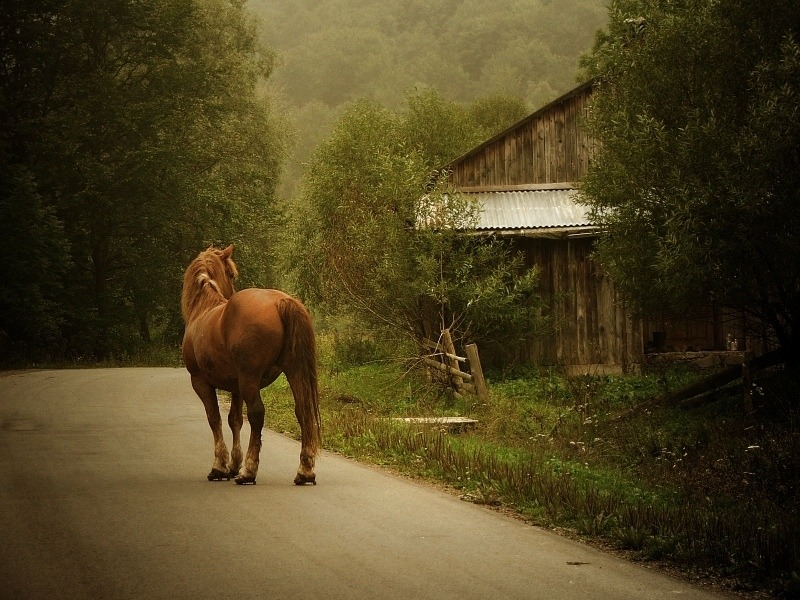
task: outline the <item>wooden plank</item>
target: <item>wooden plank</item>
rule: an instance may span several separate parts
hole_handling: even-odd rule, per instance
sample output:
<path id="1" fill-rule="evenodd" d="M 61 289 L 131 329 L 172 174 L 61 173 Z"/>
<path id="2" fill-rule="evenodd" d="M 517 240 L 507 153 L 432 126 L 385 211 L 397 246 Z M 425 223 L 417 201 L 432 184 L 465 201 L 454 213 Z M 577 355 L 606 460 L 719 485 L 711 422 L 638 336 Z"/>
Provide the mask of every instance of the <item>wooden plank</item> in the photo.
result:
<path id="1" fill-rule="evenodd" d="M 574 116 L 575 104 L 574 100 L 570 100 L 565 108 L 563 135 L 564 161 L 564 173 L 563 171 L 564 180 L 571 180 L 574 175 L 575 149 L 574 128 Z"/>
<path id="2" fill-rule="evenodd" d="M 463 382 L 463 379 L 457 374 L 460 373 L 458 361 L 450 357 L 455 357 L 456 355 L 455 347 L 449 329 L 444 329 L 442 332 L 442 338 L 448 359 L 450 363 L 451 373 L 453 373 L 455 379 L 454 381 L 456 388 Z"/>
<path id="3" fill-rule="evenodd" d="M 418 424 L 444 427 L 449 431 L 458 432 L 470 429 L 474 429 L 479 420 L 458 416 L 454 417 L 396 417 L 393 420 L 410 424 Z"/>
<path id="4" fill-rule="evenodd" d="M 429 366 L 440 371 L 449 373 L 461 378 L 465 381 L 472 381 L 473 377 L 468 373 L 466 373 L 448 366 L 438 361 L 425 357 L 421 357 L 424 363 Z"/>
<path id="5" fill-rule="evenodd" d="M 571 283 L 575 296 L 575 303 L 578 319 L 579 335 L 578 333 L 577 363 L 595 363 L 602 362 L 597 359 L 594 346 L 597 333 L 593 326 L 593 317 L 596 312 L 596 297 L 594 288 L 588 282 L 586 267 L 578 240 L 569 240 L 570 249 Z"/>
<path id="6" fill-rule="evenodd" d="M 703 392 L 711 392 L 741 377 L 745 385 L 753 373 L 778 364 L 784 361 L 786 357 L 782 349 L 778 349 L 752 359 L 749 352 L 744 352 L 743 363 L 726 368 L 679 391 L 665 397 L 665 402 L 672 402 L 680 400 L 680 407 L 693 407 L 703 405 L 706 399 L 715 397 Z"/>
<path id="7" fill-rule="evenodd" d="M 551 181 L 555 180 L 554 158 L 556 148 L 554 141 L 554 127 L 555 111 L 550 111 L 543 120 L 544 129 L 543 130 L 544 136 L 543 141 L 545 159 L 544 164 L 544 181 Z"/>
<path id="8" fill-rule="evenodd" d="M 534 139 L 534 123 L 530 122 L 524 131 L 523 142 L 523 171 L 522 173 L 523 181 L 528 182 L 534 182 L 534 162 L 535 158 Z"/>
<path id="9" fill-rule="evenodd" d="M 466 362 L 468 358 L 459 356 L 455 354 L 451 354 L 444 352 L 439 344 L 425 338 L 419 340 L 420 344 L 425 346 L 434 350 L 436 355 L 441 355 L 454 360 L 461 362 Z"/>
<path id="10" fill-rule="evenodd" d="M 459 423 L 468 423 L 470 424 L 479 422 L 475 419 L 461 416 L 439 416 L 437 417 L 396 417 L 395 420 L 410 423 L 442 424 Z"/>
<path id="11" fill-rule="evenodd" d="M 538 157 L 537 182 L 545 182 L 549 181 L 549 175 L 548 171 L 549 167 L 549 151 L 547 124 L 548 119 L 551 115 L 548 114 L 539 120 L 538 137 L 537 143 L 539 158 Z"/>
<path id="12" fill-rule="evenodd" d="M 505 146 L 502 142 L 495 145 L 496 150 L 493 170 L 492 181 L 493 185 L 500 185 L 506 181 L 505 175 Z"/>
<path id="13" fill-rule="evenodd" d="M 551 143 L 553 147 L 553 164 L 550 181 L 562 181 L 565 175 L 563 167 L 565 160 L 564 137 L 564 118 L 566 106 L 563 106 L 558 112 L 554 114 L 552 135 L 553 135 Z"/>
<path id="14" fill-rule="evenodd" d="M 570 360 L 579 363 L 590 363 L 595 362 L 591 356 L 589 339 L 589 324 L 587 320 L 587 298 L 581 294 L 580 283 L 584 278 L 583 267 L 575 241 L 569 240 L 568 245 L 567 261 L 569 276 L 568 284 L 571 295 L 574 299 L 574 309 L 576 329 L 575 346 Z"/>
<path id="15" fill-rule="evenodd" d="M 481 401 L 486 402 L 488 401 L 488 391 L 483 374 L 478 352 L 476 344 L 470 344 L 464 347 L 469 359 L 470 368 L 475 386 L 476 394 Z"/>
<path id="16" fill-rule="evenodd" d="M 516 136 L 511 134 L 506 137 L 504 143 L 506 147 L 504 159 L 505 159 L 504 172 L 504 183 L 508 184 L 512 184 L 519 182 L 518 169 L 519 162 L 517 154 L 516 143 Z"/>

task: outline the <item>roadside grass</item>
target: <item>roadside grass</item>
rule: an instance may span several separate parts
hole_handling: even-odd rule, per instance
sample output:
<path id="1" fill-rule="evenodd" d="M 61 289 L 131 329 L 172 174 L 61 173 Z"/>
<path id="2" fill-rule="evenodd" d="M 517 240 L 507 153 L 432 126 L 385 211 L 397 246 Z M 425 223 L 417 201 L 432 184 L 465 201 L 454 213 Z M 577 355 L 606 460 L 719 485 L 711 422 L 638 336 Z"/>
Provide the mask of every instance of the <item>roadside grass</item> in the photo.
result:
<path id="1" fill-rule="evenodd" d="M 565 529 L 629 552 L 634 559 L 656 561 L 674 566 L 695 577 L 723 577 L 743 589 L 767 589 L 787 597 L 800 592 L 800 516 L 797 511 L 800 476 L 800 422 L 792 396 L 796 389 L 782 389 L 783 379 L 766 380 L 756 387 L 759 409 L 755 416 L 743 414 L 741 397 L 736 389 L 713 404 L 692 410 L 654 405 L 651 409 L 625 415 L 629 408 L 690 382 L 697 375 L 679 368 L 637 376 L 563 378 L 554 371 L 529 372 L 517 377 L 489 376 L 490 398 L 484 405 L 471 396 L 459 399 L 430 385 L 422 371 L 360 351 L 360 357 L 373 362 L 347 365 L 324 334 L 320 336 L 321 358 L 320 381 L 324 446 L 328 450 L 452 486 L 466 501 L 510 508 L 538 525 Z M 299 438 L 292 396 L 284 377 L 263 391 L 268 427 Z M 479 420 L 474 430 L 456 434 L 441 426 L 400 423 L 392 417 L 464 415 Z"/>

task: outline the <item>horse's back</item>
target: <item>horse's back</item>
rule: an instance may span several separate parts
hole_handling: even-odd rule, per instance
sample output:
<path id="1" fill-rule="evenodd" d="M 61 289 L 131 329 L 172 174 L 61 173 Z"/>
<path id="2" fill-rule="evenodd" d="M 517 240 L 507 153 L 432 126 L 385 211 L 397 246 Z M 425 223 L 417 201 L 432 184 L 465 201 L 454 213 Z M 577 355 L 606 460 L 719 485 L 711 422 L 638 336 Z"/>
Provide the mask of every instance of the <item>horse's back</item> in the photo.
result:
<path id="1" fill-rule="evenodd" d="M 242 377 L 258 380 L 263 387 L 276 378 L 284 369 L 280 362 L 286 340 L 286 331 L 281 315 L 281 303 L 285 300 L 293 301 L 292 297 L 279 290 L 255 288 L 250 288 L 236 292 L 223 304 L 214 309 L 187 329 L 187 335 L 184 340 L 184 359 L 190 373 L 202 375 L 215 387 L 223 389 L 235 389 Z"/>
<path id="2" fill-rule="evenodd" d="M 271 289 L 249 288 L 237 292 L 229 299 L 222 316 L 222 330 L 226 339 L 226 345 L 240 368 L 258 370 L 279 368 L 277 363 L 284 345 L 285 331 L 279 308 L 281 301 L 292 297 L 283 292 Z"/>
<path id="3" fill-rule="evenodd" d="M 229 299 L 222 316 L 224 322 L 227 327 L 234 327 L 245 324 L 251 326 L 255 324 L 269 325 L 274 321 L 280 322 L 279 301 L 292 298 L 287 294 L 279 290 L 256 288 L 249 288 L 237 292 Z"/>

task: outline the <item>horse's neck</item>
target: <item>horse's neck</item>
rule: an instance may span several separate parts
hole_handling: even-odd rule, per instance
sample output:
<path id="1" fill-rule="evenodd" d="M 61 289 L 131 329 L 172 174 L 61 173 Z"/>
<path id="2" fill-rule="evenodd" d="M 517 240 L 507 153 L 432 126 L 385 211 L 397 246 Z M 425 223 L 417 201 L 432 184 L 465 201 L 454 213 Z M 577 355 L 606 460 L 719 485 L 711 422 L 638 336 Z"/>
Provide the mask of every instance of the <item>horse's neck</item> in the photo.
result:
<path id="1" fill-rule="evenodd" d="M 220 293 L 209 286 L 204 286 L 193 308 L 189 321 L 189 323 L 201 317 L 211 310 L 221 305 L 225 304 L 229 301 Z"/>

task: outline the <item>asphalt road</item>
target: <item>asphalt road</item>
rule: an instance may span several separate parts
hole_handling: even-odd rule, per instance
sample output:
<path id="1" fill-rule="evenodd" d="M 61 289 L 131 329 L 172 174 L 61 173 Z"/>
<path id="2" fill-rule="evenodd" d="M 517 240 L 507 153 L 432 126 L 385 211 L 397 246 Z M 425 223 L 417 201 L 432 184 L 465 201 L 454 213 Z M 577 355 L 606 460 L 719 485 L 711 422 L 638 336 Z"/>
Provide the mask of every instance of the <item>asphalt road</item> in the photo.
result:
<path id="1" fill-rule="evenodd" d="M 715 598 L 711 593 L 459 499 L 446 493 L 325 452 L 317 462 L 318 486 L 295 487 L 292 483 L 298 461 L 299 443 L 266 431 L 257 486 L 205 480 L 212 461 L 212 440 L 200 401 L 193 394 L 186 371 L 175 369 L 110 369 L 0 373 L 0 598 L 27 598 L 312 599 L 582 599 Z"/>

